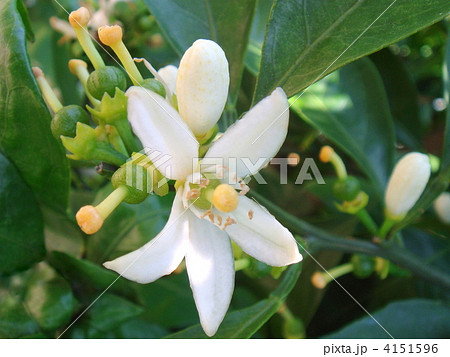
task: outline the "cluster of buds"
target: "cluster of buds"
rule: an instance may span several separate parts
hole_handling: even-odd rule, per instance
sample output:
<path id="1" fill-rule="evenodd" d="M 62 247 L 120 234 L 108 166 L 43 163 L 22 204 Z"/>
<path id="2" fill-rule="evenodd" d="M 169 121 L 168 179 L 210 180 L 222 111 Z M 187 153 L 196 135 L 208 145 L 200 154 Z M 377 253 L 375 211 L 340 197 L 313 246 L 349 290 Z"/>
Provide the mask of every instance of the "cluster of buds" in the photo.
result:
<path id="1" fill-rule="evenodd" d="M 82 7 L 69 14 L 68 21 L 81 47 L 95 69 L 90 73 L 87 63 L 79 59 L 71 59 L 68 64 L 70 72 L 77 77 L 83 87 L 89 103 L 85 109 L 77 105 L 63 106 L 42 72 L 40 68 L 33 68 L 34 75 L 44 98 L 53 113 L 51 128 L 53 134 L 62 144 L 68 152 L 67 156 L 72 160 L 80 161 L 85 165 L 97 166 L 97 172 L 110 178 L 114 191 L 99 205 L 82 207 L 76 215 L 77 220 L 82 230 L 88 234 L 93 234 L 100 229 L 104 221 L 121 202 L 136 204 L 142 202 L 151 192 L 162 196 L 168 193 L 167 181 L 146 156 L 138 153 L 142 148 L 138 139 L 134 136 L 127 118 L 127 98 L 124 92 L 128 87 L 127 74 L 134 84 L 140 85 L 162 96 L 166 96 L 164 85 L 159 81 L 153 78 L 144 79 L 137 68 L 134 61 L 122 41 L 122 29 L 118 26 L 103 26 L 98 28 L 98 36 L 104 45 L 110 46 L 121 62 L 124 69 L 106 65 L 96 46 L 88 29 L 88 23 L 92 20 L 88 9 Z"/>

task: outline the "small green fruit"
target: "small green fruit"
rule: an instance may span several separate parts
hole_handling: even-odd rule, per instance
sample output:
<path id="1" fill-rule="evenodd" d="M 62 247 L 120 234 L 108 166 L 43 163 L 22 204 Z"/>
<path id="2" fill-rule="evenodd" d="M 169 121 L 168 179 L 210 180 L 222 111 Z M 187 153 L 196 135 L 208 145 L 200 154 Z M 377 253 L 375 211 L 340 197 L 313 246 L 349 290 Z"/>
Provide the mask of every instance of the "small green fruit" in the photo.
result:
<path id="1" fill-rule="evenodd" d="M 104 93 L 108 93 L 112 98 L 115 94 L 116 90 L 118 87 L 121 91 L 125 91 L 127 84 L 126 78 L 122 70 L 116 67 L 110 66 L 105 67 L 94 71 L 89 75 L 87 82 L 87 87 L 90 94 L 97 99 L 101 100 L 104 94 Z"/>
<path id="2" fill-rule="evenodd" d="M 119 186 L 123 186 L 127 187 L 129 193 L 124 200 L 124 202 L 132 204 L 137 204 L 143 202 L 147 197 L 149 193 L 147 191 L 147 184 L 149 177 L 148 171 L 145 167 L 137 165 L 131 165 L 131 163 L 127 163 L 118 169 L 113 175 L 111 179 L 111 182 L 114 189 L 118 188 Z M 131 176 L 127 181 L 127 175 Z"/>
<path id="3" fill-rule="evenodd" d="M 358 179 L 352 176 L 345 177 L 347 178 L 337 180 L 333 187 L 333 192 L 336 198 L 342 201 L 347 201 L 351 202 L 357 197 L 360 191 L 360 184 Z"/>
<path id="4" fill-rule="evenodd" d="M 55 138 L 59 139 L 61 135 L 71 137 L 75 137 L 76 131 L 77 121 L 85 124 L 89 124 L 89 116 L 85 110 L 81 107 L 77 105 L 70 105 L 60 109 L 54 116 L 51 122 L 51 131 Z"/>
<path id="5" fill-rule="evenodd" d="M 354 254 L 351 258 L 351 262 L 353 265 L 353 273 L 356 277 L 361 278 L 363 279 L 368 277 L 374 272 L 375 266 L 375 262 L 374 258 L 366 255 Z"/>

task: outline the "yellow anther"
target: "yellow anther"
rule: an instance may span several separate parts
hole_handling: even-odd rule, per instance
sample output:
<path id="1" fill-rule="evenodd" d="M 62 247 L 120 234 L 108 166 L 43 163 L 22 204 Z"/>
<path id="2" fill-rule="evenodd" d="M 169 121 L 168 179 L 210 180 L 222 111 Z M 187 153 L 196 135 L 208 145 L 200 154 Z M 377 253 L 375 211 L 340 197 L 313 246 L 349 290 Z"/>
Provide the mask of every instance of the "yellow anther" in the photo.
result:
<path id="1" fill-rule="evenodd" d="M 107 26 L 103 26 L 98 29 L 98 35 L 101 42 L 106 45 L 111 47 L 117 44 L 122 41 L 123 35 L 122 29 L 121 27 L 117 25 L 111 26 L 105 25 Z"/>
<path id="2" fill-rule="evenodd" d="M 319 156 L 320 161 L 325 162 L 323 163 L 328 163 L 331 159 L 334 153 L 334 149 L 332 147 L 328 146 L 323 146 L 320 151 Z"/>
<path id="3" fill-rule="evenodd" d="M 87 69 L 87 64 L 85 61 L 77 59 L 71 59 L 68 64 L 69 69 L 72 74 L 76 76 L 78 75 L 78 68 L 83 68 Z"/>
<path id="4" fill-rule="evenodd" d="M 248 216 L 249 220 L 252 220 L 253 218 L 254 212 L 251 210 L 248 211 Z"/>
<path id="5" fill-rule="evenodd" d="M 93 234 L 100 230 L 103 224 L 104 220 L 98 211 L 94 206 L 88 205 L 83 207 L 77 212 L 76 217 L 77 222 L 80 227 L 84 233 L 89 234 Z"/>
<path id="6" fill-rule="evenodd" d="M 90 18 L 90 14 L 87 8 L 83 7 L 78 8 L 80 9 L 71 12 L 69 16 L 69 21 L 71 25 L 73 28 L 86 27 L 88 23 Z"/>
<path id="7" fill-rule="evenodd" d="M 38 67 L 32 67 L 33 75 L 34 75 L 36 79 L 44 75 L 42 70 Z"/>
<path id="8" fill-rule="evenodd" d="M 239 201 L 238 194 L 235 189 L 231 186 L 227 184 L 221 184 L 217 186 L 213 193 L 212 200 L 213 205 L 221 212 L 232 212 L 237 206 Z"/>
<path id="9" fill-rule="evenodd" d="M 324 289 L 329 282 L 329 279 L 326 279 L 326 278 L 323 273 L 319 272 L 316 272 L 312 275 L 311 280 L 312 285 L 318 289 Z"/>

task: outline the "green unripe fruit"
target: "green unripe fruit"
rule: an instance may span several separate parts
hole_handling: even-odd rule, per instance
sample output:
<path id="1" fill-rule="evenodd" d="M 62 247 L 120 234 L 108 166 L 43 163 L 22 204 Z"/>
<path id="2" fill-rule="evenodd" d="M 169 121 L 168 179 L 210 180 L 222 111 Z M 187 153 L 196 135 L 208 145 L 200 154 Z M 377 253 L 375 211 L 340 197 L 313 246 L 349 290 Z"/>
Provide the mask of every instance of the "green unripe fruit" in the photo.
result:
<path id="1" fill-rule="evenodd" d="M 147 183 L 150 178 L 148 172 L 145 167 L 137 165 L 132 165 L 128 163 L 117 170 L 113 175 L 111 179 L 111 182 L 114 189 L 118 188 L 120 186 L 125 186 L 128 190 L 128 194 L 124 201 L 124 202 L 132 204 L 137 204 L 143 202 L 147 197 L 149 193 L 148 192 Z"/>
<path id="2" fill-rule="evenodd" d="M 352 176 L 345 177 L 347 178 L 337 180 L 333 187 L 333 192 L 336 198 L 343 201 L 353 201 L 358 195 L 360 191 L 360 184 L 358 179 Z"/>
<path id="3" fill-rule="evenodd" d="M 81 122 L 85 124 L 89 124 L 89 116 L 85 110 L 81 107 L 77 105 L 70 105 L 60 109 L 54 116 L 51 122 L 51 129 L 52 133 L 55 138 L 59 139 L 61 135 L 74 138 L 76 135 L 76 130 L 77 122 Z"/>
<path id="4" fill-rule="evenodd" d="M 152 91 L 158 94 L 164 98 L 166 96 L 166 92 L 164 87 L 162 83 L 157 80 L 153 79 L 145 79 L 143 83 L 142 84 L 143 87 Z"/>
<path id="5" fill-rule="evenodd" d="M 351 258 L 351 262 L 353 266 L 353 273 L 356 277 L 361 278 L 366 278 L 370 276 L 373 272 L 375 268 L 375 259 L 372 257 L 366 255 L 354 254 Z"/>
<path id="6" fill-rule="evenodd" d="M 121 91 L 125 91 L 127 84 L 126 78 L 122 70 L 116 67 L 110 66 L 105 67 L 94 71 L 89 75 L 87 82 L 87 88 L 90 94 L 96 99 L 101 100 L 104 94 L 104 93 L 108 93 L 112 98 L 115 94 L 116 90 L 118 87 Z"/>

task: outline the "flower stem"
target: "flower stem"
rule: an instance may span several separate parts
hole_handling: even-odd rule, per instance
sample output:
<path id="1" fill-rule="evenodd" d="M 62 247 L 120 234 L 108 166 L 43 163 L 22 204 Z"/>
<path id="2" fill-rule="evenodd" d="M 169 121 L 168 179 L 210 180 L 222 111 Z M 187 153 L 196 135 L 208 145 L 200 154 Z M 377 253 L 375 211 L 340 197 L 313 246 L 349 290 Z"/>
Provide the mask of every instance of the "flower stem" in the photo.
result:
<path id="1" fill-rule="evenodd" d="M 375 236 L 378 234 L 378 227 L 374 221 L 365 208 L 363 208 L 356 213 L 356 215 L 359 219 L 365 226 L 372 235 Z"/>
<path id="2" fill-rule="evenodd" d="M 128 193 L 128 190 L 126 186 L 120 186 L 112 192 L 107 198 L 95 207 L 104 220 L 114 211 L 114 210 L 126 197 Z"/>
<path id="3" fill-rule="evenodd" d="M 382 240 L 384 240 L 391 229 L 397 221 L 392 219 L 386 218 L 381 227 L 378 233 L 378 237 Z"/>

